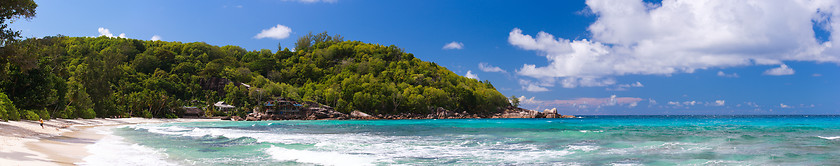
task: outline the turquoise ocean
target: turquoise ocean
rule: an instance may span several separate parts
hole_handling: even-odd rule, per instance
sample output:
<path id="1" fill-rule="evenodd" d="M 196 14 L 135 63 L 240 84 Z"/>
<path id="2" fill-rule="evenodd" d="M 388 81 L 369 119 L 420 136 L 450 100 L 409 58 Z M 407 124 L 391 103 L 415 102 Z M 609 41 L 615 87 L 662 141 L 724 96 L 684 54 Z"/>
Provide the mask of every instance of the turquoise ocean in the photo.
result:
<path id="1" fill-rule="evenodd" d="M 87 147 L 91 154 L 80 165 L 381 165 L 835 165 L 840 164 L 840 116 L 804 116 L 587 116 L 571 119 L 496 119 L 356 120 L 276 121 L 233 122 L 229 121 L 132 125 L 97 129 L 108 136 Z"/>

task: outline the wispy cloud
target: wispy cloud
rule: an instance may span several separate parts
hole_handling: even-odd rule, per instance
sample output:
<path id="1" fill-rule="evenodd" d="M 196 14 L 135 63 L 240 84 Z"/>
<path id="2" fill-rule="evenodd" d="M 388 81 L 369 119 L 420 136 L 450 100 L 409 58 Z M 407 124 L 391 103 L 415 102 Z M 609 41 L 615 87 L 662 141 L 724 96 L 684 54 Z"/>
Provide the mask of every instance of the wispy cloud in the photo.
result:
<path id="1" fill-rule="evenodd" d="M 629 89 L 627 88 L 637 88 L 644 87 L 644 85 L 640 82 L 637 81 L 637 82 L 629 84 L 620 84 L 615 86 L 615 88 L 607 88 L 607 90 L 616 91 L 625 91 Z"/>
<path id="2" fill-rule="evenodd" d="M 255 36 L 254 37 L 254 38 L 259 39 L 267 38 L 278 39 L 283 39 L 289 37 L 290 33 L 292 32 L 291 28 L 288 27 L 283 25 L 277 24 L 277 25 L 268 29 L 263 30 Z"/>
<path id="3" fill-rule="evenodd" d="M 784 64 L 781 64 L 780 67 L 776 68 L 769 69 L 764 72 L 765 75 L 781 76 L 784 75 L 792 75 L 796 72 L 791 68 Z"/>
<path id="4" fill-rule="evenodd" d="M 457 50 L 463 49 L 464 46 L 463 43 L 454 41 L 449 43 L 445 45 L 444 45 L 442 49 L 448 50 L 455 49 L 459 49 Z"/>
<path id="5" fill-rule="evenodd" d="M 524 91 L 525 90 L 529 92 L 542 92 L 549 91 L 549 89 L 545 87 L 547 86 L 551 86 L 551 83 L 542 83 L 534 82 L 527 80 L 521 79 L 520 78 L 519 83 Z"/>
<path id="6" fill-rule="evenodd" d="M 528 98 L 524 96 L 519 97 L 521 104 L 527 105 L 531 107 L 542 108 L 563 107 L 570 108 L 585 108 L 592 107 L 615 106 L 623 106 L 634 107 L 638 105 L 638 103 L 644 99 L 632 97 L 619 97 L 615 95 L 611 95 L 611 96 L 603 98 L 579 98 L 564 100 L 538 100 L 534 97 Z"/>
<path id="7" fill-rule="evenodd" d="M 718 106 L 724 106 L 725 104 L 725 100 L 715 100 L 715 104 L 713 105 Z"/>
<path id="8" fill-rule="evenodd" d="M 585 77 L 567 77 L 561 80 L 562 87 L 566 88 L 587 87 L 602 87 L 616 84 L 616 80 L 612 78 L 606 78 L 587 76 Z"/>
<path id="9" fill-rule="evenodd" d="M 724 77 L 734 78 L 738 78 L 740 76 L 736 73 L 732 73 L 730 74 L 725 73 L 722 71 L 718 71 L 717 76 Z"/>
<path id="10" fill-rule="evenodd" d="M 506 73 L 508 72 L 498 67 L 490 65 L 487 63 L 482 62 L 478 64 L 478 66 L 481 71 L 488 72 L 497 72 Z"/>
<path id="11" fill-rule="evenodd" d="M 681 102 L 677 101 L 670 101 L 666 104 L 671 105 L 677 107 L 687 107 L 696 105 L 701 104 L 703 104 L 704 103 L 700 101 L 696 101 L 692 100 L 693 101 L 685 101 Z"/>
<path id="12" fill-rule="evenodd" d="M 539 86 L 540 85 L 530 84 L 525 84 L 527 85 L 523 85 L 523 89 L 530 92 L 543 92 L 548 91 L 550 90 L 545 87 Z"/>

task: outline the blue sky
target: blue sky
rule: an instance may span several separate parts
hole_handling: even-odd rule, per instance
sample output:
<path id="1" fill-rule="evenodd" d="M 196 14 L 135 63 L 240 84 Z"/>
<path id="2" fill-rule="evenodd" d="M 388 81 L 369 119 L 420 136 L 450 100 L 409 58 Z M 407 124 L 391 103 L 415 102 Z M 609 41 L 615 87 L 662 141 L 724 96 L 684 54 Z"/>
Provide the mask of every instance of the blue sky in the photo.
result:
<path id="1" fill-rule="evenodd" d="M 556 108 L 563 114 L 588 115 L 623 114 L 840 114 L 840 66 L 840 48 L 832 46 L 832 42 L 840 40 L 840 36 L 831 36 L 840 30 L 840 1 L 815 1 L 801 2 L 669 0 L 658 2 L 592 0 L 588 1 L 364 1 L 357 0 L 249 1 L 38 1 L 36 19 L 12 23 L 12 29 L 22 30 L 25 37 L 110 35 L 147 40 L 154 38 L 165 41 L 204 42 L 215 45 L 238 45 L 250 50 L 276 49 L 278 43 L 284 47 L 292 47 L 296 38 L 309 32 L 339 34 L 350 40 L 399 46 L 422 60 L 435 62 L 458 74 L 491 81 L 505 96 L 516 95 L 522 99 L 524 107 L 538 110 Z M 256 38 L 264 30 L 268 37 Z"/>

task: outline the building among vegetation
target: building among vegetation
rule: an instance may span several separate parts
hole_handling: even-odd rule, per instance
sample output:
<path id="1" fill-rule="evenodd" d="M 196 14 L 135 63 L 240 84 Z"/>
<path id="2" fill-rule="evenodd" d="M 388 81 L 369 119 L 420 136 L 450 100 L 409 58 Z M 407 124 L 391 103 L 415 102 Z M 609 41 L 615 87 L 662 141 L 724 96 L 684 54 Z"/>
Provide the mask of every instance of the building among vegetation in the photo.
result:
<path id="1" fill-rule="evenodd" d="M 265 102 L 264 107 L 265 113 L 269 115 L 274 115 L 291 114 L 302 113 L 301 108 L 304 106 L 292 99 L 286 98 L 274 98 L 276 99 Z"/>
<path id="2" fill-rule="evenodd" d="M 228 112 L 234 110 L 236 107 L 232 105 L 227 104 L 223 101 L 218 101 L 212 106 L 216 107 L 216 110 L 224 112 Z"/>

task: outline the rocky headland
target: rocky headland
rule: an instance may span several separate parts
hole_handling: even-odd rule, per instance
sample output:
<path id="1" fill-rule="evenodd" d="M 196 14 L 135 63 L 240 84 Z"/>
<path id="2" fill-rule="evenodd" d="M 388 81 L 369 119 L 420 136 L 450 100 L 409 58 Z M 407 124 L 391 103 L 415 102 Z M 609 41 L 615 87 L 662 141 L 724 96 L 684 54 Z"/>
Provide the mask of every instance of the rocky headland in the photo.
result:
<path id="1" fill-rule="evenodd" d="M 385 115 L 381 114 L 373 115 L 357 110 L 348 114 L 339 112 L 332 107 L 315 103 L 307 103 L 308 107 L 302 108 L 299 112 L 284 114 L 269 114 L 262 112 L 249 113 L 245 118 L 235 116 L 223 118 L 223 120 L 244 121 L 279 120 L 363 120 L 386 119 L 471 119 L 494 118 L 576 118 L 572 115 L 564 115 L 558 114 L 556 108 L 550 109 L 546 109 L 542 112 L 534 110 L 530 110 L 517 107 L 509 106 L 495 113 L 485 114 L 471 114 L 465 111 L 460 112 L 452 111 L 439 107 L 432 109 L 431 114 L 404 113 L 398 114 L 391 114 Z"/>

